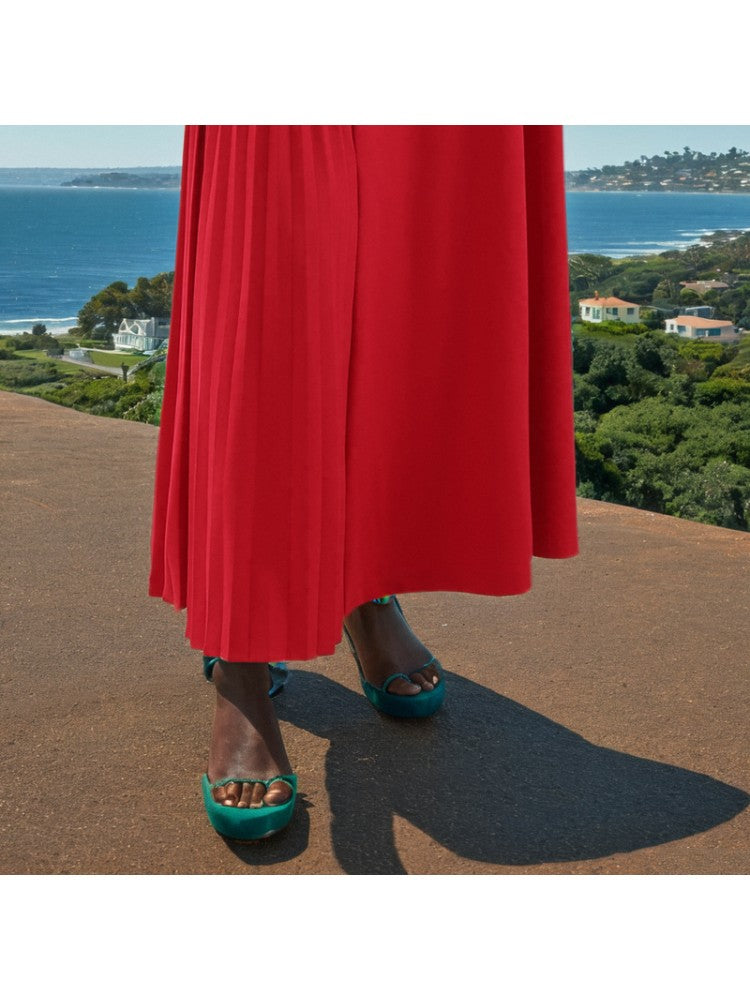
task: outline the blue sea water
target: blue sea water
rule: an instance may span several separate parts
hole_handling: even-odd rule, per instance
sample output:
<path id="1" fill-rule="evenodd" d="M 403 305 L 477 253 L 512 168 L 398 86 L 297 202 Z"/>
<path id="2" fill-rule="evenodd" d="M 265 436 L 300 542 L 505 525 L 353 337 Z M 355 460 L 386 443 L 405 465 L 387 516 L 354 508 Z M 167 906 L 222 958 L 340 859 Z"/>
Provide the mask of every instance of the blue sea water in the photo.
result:
<path id="1" fill-rule="evenodd" d="M 179 191 L 173 190 L 0 186 L 0 333 L 28 331 L 35 322 L 44 322 L 51 332 L 60 332 L 76 324 L 78 311 L 91 296 L 115 280 L 125 280 L 131 288 L 138 277 L 174 270 Z M 657 252 L 698 242 L 701 236 L 722 229 L 750 229 L 750 195 L 633 192 L 623 193 L 569 192 L 566 199 L 570 253 L 591 252 L 617 257 Z"/>
<path id="2" fill-rule="evenodd" d="M 590 252 L 619 258 L 627 256 L 658 253 L 673 249 L 682 249 L 719 230 L 750 230 L 750 194 L 664 192 L 568 192 L 566 198 L 569 253 Z"/>
<path id="3" fill-rule="evenodd" d="M 179 190 L 0 186 L 0 333 L 29 331 L 35 322 L 45 322 L 50 332 L 61 332 L 77 323 L 77 313 L 95 292 L 120 279 L 132 287 L 139 276 L 153 277 L 157 273 L 174 270 Z"/>

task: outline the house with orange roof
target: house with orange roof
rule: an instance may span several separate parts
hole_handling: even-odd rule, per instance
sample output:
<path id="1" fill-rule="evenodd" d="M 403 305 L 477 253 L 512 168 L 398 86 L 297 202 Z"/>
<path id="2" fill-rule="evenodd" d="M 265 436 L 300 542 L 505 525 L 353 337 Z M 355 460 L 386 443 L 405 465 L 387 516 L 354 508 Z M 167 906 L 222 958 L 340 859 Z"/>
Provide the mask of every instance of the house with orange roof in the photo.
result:
<path id="1" fill-rule="evenodd" d="M 729 320 L 713 319 L 692 315 L 680 315 L 674 318 L 665 320 L 666 332 L 675 333 L 682 337 L 693 339 L 709 339 L 713 342 L 737 342 L 740 338 L 736 328 Z"/>
<path id="2" fill-rule="evenodd" d="M 620 321 L 626 323 L 635 323 L 640 322 L 640 308 L 638 304 L 626 301 L 614 296 L 600 297 L 597 290 L 593 298 L 579 300 L 579 309 L 581 319 L 588 322 Z"/>

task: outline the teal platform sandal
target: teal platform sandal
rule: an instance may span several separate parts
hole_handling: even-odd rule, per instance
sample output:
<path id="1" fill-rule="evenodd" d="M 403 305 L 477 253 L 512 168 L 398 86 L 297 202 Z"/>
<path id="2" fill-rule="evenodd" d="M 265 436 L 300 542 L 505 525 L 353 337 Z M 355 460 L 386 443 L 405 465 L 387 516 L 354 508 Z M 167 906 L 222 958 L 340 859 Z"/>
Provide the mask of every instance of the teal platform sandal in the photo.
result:
<path id="1" fill-rule="evenodd" d="M 294 774 L 278 775 L 268 779 L 262 779 L 246 777 L 232 777 L 224 778 L 212 783 L 205 772 L 202 776 L 203 801 L 209 820 L 216 831 L 222 835 L 233 839 L 250 841 L 266 838 L 286 827 L 292 818 L 297 792 L 297 778 Z M 242 808 L 222 805 L 215 800 L 212 793 L 214 788 L 233 782 L 250 782 L 263 783 L 267 789 L 273 782 L 282 781 L 292 788 L 292 796 L 286 802 L 277 805 Z"/>
<path id="2" fill-rule="evenodd" d="M 358 667 L 360 679 L 365 695 L 374 707 L 385 714 L 402 718 L 419 718 L 431 716 L 440 708 L 445 696 L 445 679 L 441 666 L 434 655 L 423 667 L 434 663 L 438 669 L 439 679 L 432 691 L 424 691 L 414 695 L 396 695 L 387 691 L 388 684 L 397 677 L 412 681 L 405 672 L 397 672 L 391 675 L 378 687 L 366 680 L 354 643 L 348 631 L 344 625 L 344 632 Z M 384 604 L 393 601 L 406 622 L 406 617 L 396 595 L 388 595 L 373 599 L 373 603 Z M 422 668 L 416 667 L 412 672 Z"/>
<path id="3" fill-rule="evenodd" d="M 277 775 L 267 779 L 248 777 L 226 777 L 211 783 L 206 772 L 201 779 L 203 801 L 209 820 L 216 831 L 223 836 L 237 840 L 253 841 L 266 838 L 279 831 L 289 824 L 293 814 L 297 791 L 297 778 L 295 774 Z M 244 783 L 262 783 L 267 789 L 275 781 L 282 781 L 292 789 L 292 796 L 285 802 L 277 805 L 242 808 L 222 805 L 213 798 L 213 789 L 233 782 Z M 273 698 L 283 691 L 289 675 L 289 671 L 285 661 L 269 662 L 269 670 L 271 677 L 269 696 Z M 212 681 L 213 668 L 219 657 L 203 656 L 203 672 L 207 681 Z"/>

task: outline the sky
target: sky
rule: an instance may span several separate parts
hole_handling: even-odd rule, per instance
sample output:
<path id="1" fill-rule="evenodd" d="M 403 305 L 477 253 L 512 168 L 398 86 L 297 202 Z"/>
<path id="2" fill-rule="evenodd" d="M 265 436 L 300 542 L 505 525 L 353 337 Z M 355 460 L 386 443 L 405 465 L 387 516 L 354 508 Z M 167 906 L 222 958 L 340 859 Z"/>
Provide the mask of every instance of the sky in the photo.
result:
<path id="1" fill-rule="evenodd" d="M 183 125 L 0 125 L 0 167 L 25 167 L 29 166 L 114 168 L 180 165 L 182 157 Z M 750 125 L 577 125 L 564 127 L 565 167 L 570 170 L 614 164 L 670 150 L 682 150 L 684 146 L 703 152 L 724 152 L 733 146 L 750 151 Z"/>
<path id="2" fill-rule="evenodd" d="M 183 125 L 0 125 L 0 167 L 72 167 L 117 168 L 143 166 L 172 166 L 181 164 L 182 152 Z"/>
<path id="3" fill-rule="evenodd" d="M 750 151 L 750 125 L 579 125 L 564 127 L 565 169 L 573 170 L 604 166 L 608 164 L 618 165 L 643 155 L 648 156 L 663 154 L 665 150 L 682 152 L 685 146 L 700 152 L 725 152 L 734 147 Z"/>

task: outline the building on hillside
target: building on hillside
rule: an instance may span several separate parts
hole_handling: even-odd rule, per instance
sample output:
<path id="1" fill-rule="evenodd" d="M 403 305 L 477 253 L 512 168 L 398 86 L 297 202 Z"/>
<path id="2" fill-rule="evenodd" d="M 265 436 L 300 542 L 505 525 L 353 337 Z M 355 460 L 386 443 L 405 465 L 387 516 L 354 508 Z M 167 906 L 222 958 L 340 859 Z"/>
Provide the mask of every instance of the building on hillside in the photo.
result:
<path id="1" fill-rule="evenodd" d="M 699 316 L 683 315 L 665 321 L 667 333 L 675 333 L 682 337 L 693 339 L 710 339 L 714 342 L 736 342 L 739 338 L 739 333 L 733 324 L 728 320 L 714 319 L 707 319 Z"/>
<path id="2" fill-rule="evenodd" d="M 115 349 L 133 349 L 145 351 L 153 351 L 163 344 L 168 338 L 169 332 L 169 319 L 152 317 L 147 319 L 123 319 L 118 330 L 113 336 L 114 345 Z"/>
<path id="3" fill-rule="evenodd" d="M 713 280 L 701 280 L 691 282 L 681 281 L 680 284 L 683 288 L 689 289 L 699 294 L 703 294 L 708 291 L 713 290 L 721 291 L 729 288 L 729 285 L 725 282 Z"/>
<path id="4" fill-rule="evenodd" d="M 593 298 L 579 300 L 580 319 L 589 322 L 621 321 L 627 323 L 635 323 L 640 322 L 640 306 L 635 303 L 629 302 L 613 296 L 605 297 L 600 297 L 597 290 Z"/>

